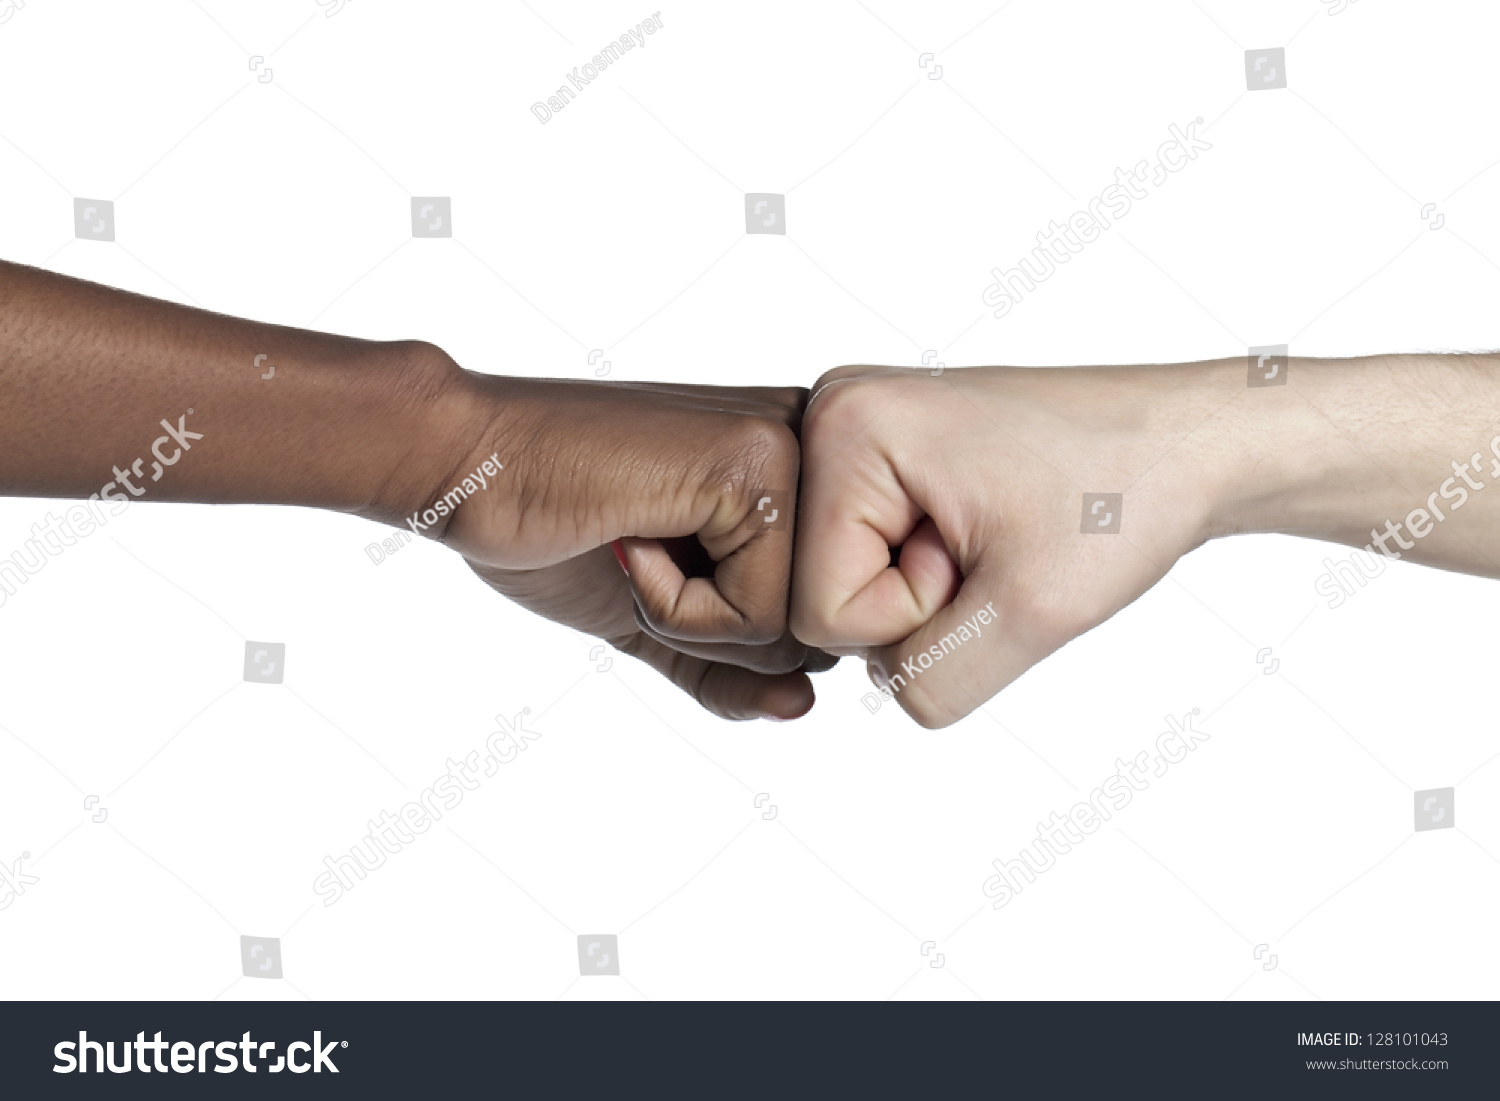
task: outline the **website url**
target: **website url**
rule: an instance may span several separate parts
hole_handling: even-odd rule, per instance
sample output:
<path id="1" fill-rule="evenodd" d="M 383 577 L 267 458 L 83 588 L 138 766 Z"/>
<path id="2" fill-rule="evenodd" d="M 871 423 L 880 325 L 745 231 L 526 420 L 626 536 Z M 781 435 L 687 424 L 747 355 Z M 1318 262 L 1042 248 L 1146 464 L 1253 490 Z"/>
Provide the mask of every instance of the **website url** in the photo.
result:
<path id="1" fill-rule="evenodd" d="M 1366 1059 L 1358 1060 L 1345 1058 L 1341 1060 L 1313 1061 L 1306 1061 L 1306 1069 L 1314 1070 L 1449 1070 L 1449 1061 L 1417 1060 L 1376 1060 Z"/>

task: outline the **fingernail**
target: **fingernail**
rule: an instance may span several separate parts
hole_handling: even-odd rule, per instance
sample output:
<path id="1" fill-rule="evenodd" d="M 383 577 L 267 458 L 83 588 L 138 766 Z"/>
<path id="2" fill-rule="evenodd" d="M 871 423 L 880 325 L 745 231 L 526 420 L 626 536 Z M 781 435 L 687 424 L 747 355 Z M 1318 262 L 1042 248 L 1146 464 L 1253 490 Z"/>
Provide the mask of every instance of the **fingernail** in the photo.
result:
<path id="1" fill-rule="evenodd" d="M 625 574 L 629 577 L 629 569 L 622 541 L 621 539 L 615 539 L 611 544 L 615 556 Z"/>

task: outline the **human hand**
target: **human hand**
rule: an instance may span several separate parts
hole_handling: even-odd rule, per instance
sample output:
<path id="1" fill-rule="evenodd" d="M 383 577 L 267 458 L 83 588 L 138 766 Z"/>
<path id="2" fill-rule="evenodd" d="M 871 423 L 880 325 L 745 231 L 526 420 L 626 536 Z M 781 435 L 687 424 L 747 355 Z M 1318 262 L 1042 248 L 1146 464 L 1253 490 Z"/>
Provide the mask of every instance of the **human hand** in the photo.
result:
<path id="1" fill-rule="evenodd" d="M 648 661 L 724 717 L 797 717 L 813 703 L 807 672 L 832 664 L 814 645 L 867 656 L 923 724 L 952 723 L 1051 651 L 1141 595 L 1186 551 L 1221 533 L 1274 532 L 1332 540 L 1447 569 L 1500 578 L 1500 495 L 1482 492 L 1500 481 L 1500 357 L 1483 352 L 1286 360 L 1281 384 L 1246 388 L 1246 361 L 1113 368 L 913 370 L 843 367 L 821 379 L 802 427 L 807 469 L 789 638 L 785 629 L 804 391 L 516 379 L 470 374 L 425 341 L 374 342 L 230 318 L 0 261 L 1 493 L 92 501 L 92 527 L 130 499 L 314 506 L 413 527 L 460 550 L 492 585 L 540 613 L 599 636 Z M 176 423 L 187 462 L 158 455 L 150 481 L 139 485 L 143 446 Z M 616 573 L 606 544 L 619 540 L 631 577 Z M 1089 494 L 1124 494 L 1116 532 L 1112 501 L 1085 504 Z M 505 466 L 474 485 L 470 477 L 488 458 Z M 272 357 L 274 386 L 258 364 Z"/>
<path id="2" fill-rule="evenodd" d="M 462 553 L 487 584 L 534 612 L 596 636 L 655 667 L 716 714 L 729 719 L 800 717 L 815 697 L 807 672 L 828 668 L 837 660 L 801 645 L 786 629 L 799 449 L 796 434 L 807 392 L 799 388 L 740 388 L 493 378 L 466 374 L 461 382 L 477 408 L 477 443 L 433 500 L 489 459 L 504 465 L 490 491 L 469 495 L 432 534 Z M 624 558 L 616 562 L 615 539 Z"/>
<path id="3" fill-rule="evenodd" d="M 441 539 L 465 555 L 489 584 L 544 615 L 597 634 L 655 666 L 721 716 L 796 718 L 814 702 L 806 669 L 827 667 L 827 655 L 812 655 L 785 631 L 798 451 L 796 428 L 807 392 L 800 389 L 739 389 L 501 378 L 462 371 L 441 349 L 422 341 L 377 342 L 268 325 L 181 307 L 0 260 L 0 427 L 8 445 L 0 467 L 0 492 L 116 500 L 148 491 L 106 471 L 159 434 L 158 423 L 191 413 L 192 458 L 148 485 L 153 500 L 291 504 L 334 509 Z M 623 536 L 628 582 L 607 545 Z M 275 378 L 258 368 L 269 357 Z M 776 509 L 778 524 L 760 523 Z"/>
<path id="4" fill-rule="evenodd" d="M 1215 533 L 1215 463 L 1202 461 L 1202 449 L 1176 450 L 1187 438 L 1202 441 L 1215 411 L 1237 399 L 1234 382 L 1189 365 L 1171 368 L 951 369 L 936 377 L 921 369 L 845 367 L 824 375 L 813 390 L 802 428 L 804 476 L 794 572 L 791 630 L 807 645 L 868 658 L 872 676 L 921 724 L 934 729 L 956 722 L 1052 651 L 1129 604 L 1162 577 L 1176 559 Z M 1127 503 L 1116 534 L 1082 534 L 1085 494 L 1123 492 Z"/>

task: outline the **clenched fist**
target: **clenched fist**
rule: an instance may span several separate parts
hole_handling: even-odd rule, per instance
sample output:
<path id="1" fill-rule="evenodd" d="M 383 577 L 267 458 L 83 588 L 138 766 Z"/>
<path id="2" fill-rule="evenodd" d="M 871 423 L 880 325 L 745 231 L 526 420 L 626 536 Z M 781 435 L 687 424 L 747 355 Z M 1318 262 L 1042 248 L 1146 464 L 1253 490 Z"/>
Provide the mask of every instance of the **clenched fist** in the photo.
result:
<path id="1" fill-rule="evenodd" d="M 464 555 L 488 584 L 533 611 L 597 636 L 659 670 L 723 718 L 796 718 L 813 706 L 813 692 L 807 672 L 828 668 L 835 660 L 810 651 L 786 631 L 799 453 L 796 433 L 807 391 L 797 388 L 733 388 L 498 378 L 461 373 L 454 384 L 476 407 L 473 450 L 452 477 L 496 454 L 505 467 L 490 492 L 467 498 L 435 536 Z"/>
<path id="2" fill-rule="evenodd" d="M 1483 494 L 1490 452 L 1500 456 L 1500 362 L 1488 354 L 1290 361 L 1285 385 L 1248 389 L 1245 360 L 1139 367 L 950 369 L 935 377 L 925 370 L 849 366 L 827 373 L 814 388 L 803 421 L 803 491 L 794 570 L 792 631 L 809 645 L 868 658 L 872 678 L 924 726 L 941 727 L 962 718 L 1051 652 L 1137 599 L 1181 557 L 1211 537 L 1269 531 L 1335 541 L 1445 568 L 1500 577 L 1500 492 Z"/>
<path id="3" fill-rule="evenodd" d="M 795 569 L 792 631 L 809 645 L 868 658 L 872 678 L 924 727 L 943 727 L 963 717 L 1056 648 L 1115 613 L 1153 585 L 1179 556 L 1207 538 L 1208 502 L 1183 476 L 1169 449 L 1176 425 L 1202 419 L 1234 393 L 1183 395 L 1183 375 L 1127 369 L 951 369 L 935 377 L 925 370 L 849 367 L 822 376 L 803 420 L 804 484 Z M 1125 493 L 1129 503 L 1118 535 L 1083 534 L 1083 496 L 1095 490 Z"/>
<path id="4" fill-rule="evenodd" d="M 115 480 L 155 501 L 268 503 L 327 508 L 412 528 L 457 549 L 488 584 L 534 611 L 600 637 L 657 668 L 722 718 L 796 718 L 813 706 L 810 672 L 831 666 L 833 653 L 865 656 L 876 681 L 927 727 L 955 722 L 1051 652 L 1140 596 L 1184 553 L 1215 536 L 1263 530 L 1332 540 L 1446 568 L 1500 577 L 1500 491 L 1485 494 L 1500 478 L 1500 357 L 1486 354 L 1287 361 L 1281 385 L 1248 387 L 1244 360 L 1145 367 L 921 370 L 847 366 L 824 375 L 813 391 L 508 378 L 470 373 L 425 341 L 375 342 L 230 318 L 0 261 L 0 493 L 114 501 Z M 171 413 L 192 461 L 161 460 L 150 482 L 135 486 L 117 465 L 150 445 Z"/>

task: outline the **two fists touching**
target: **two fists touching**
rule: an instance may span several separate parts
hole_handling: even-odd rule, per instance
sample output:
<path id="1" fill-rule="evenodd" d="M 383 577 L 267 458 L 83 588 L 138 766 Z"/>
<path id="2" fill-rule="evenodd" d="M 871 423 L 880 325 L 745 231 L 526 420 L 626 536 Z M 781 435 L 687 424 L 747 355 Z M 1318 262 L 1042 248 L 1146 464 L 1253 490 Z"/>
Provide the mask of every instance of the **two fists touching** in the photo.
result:
<path id="1" fill-rule="evenodd" d="M 849 654 L 868 660 L 873 679 L 926 727 L 957 721 L 1053 650 L 1112 615 L 1158 581 L 1182 554 L 1218 534 L 1276 532 L 1330 540 L 1452 570 L 1500 578 L 1500 493 L 1483 492 L 1500 481 L 1500 355 L 1485 353 L 1284 360 L 1271 386 L 1258 359 L 1102 368 L 835 369 L 812 388 L 729 388 L 505 378 L 466 371 L 438 347 L 421 341 L 376 342 L 231 318 L 0 260 L 0 494 L 94 501 L 89 527 L 32 528 L 31 555 L 74 541 L 128 499 L 305 506 L 335 510 L 417 530 L 457 548 L 490 585 L 536 612 L 600 637 L 653 666 L 723 718 L 797 718 L 814 703 L 810 674 Z M 171 425 L 189 423 L 193 446 L 136 486 L 120 466 Z"/>
<path id="2" fill-rule="evenodd" d="M 656 667 L 715 714 L 731 719 L 799 717 L 814 703 L 809 673 L 830 667 L 838 655 L 865 658 L 876 680 L 923 726 L 942 727 L 966 715 L 1039 659 L 1133 600 L 1201 537 L 1199 518 L 1181 515 L 1132 541 L 1088 538 L 1080 531 L 1080 487 L 1120 488 L 1160 456 L 1140 416 L 1108 411 L 1112 394 L 1099 372 L 982 368 L 945 372 L 849 366 L 826 374 L 811 391 L 473 378 L 504 393 L 475 453 L 502 455 L 504 493 L 458 510 L 442 535 L 492 587 L 537 613 L 593 634 Z"/>

